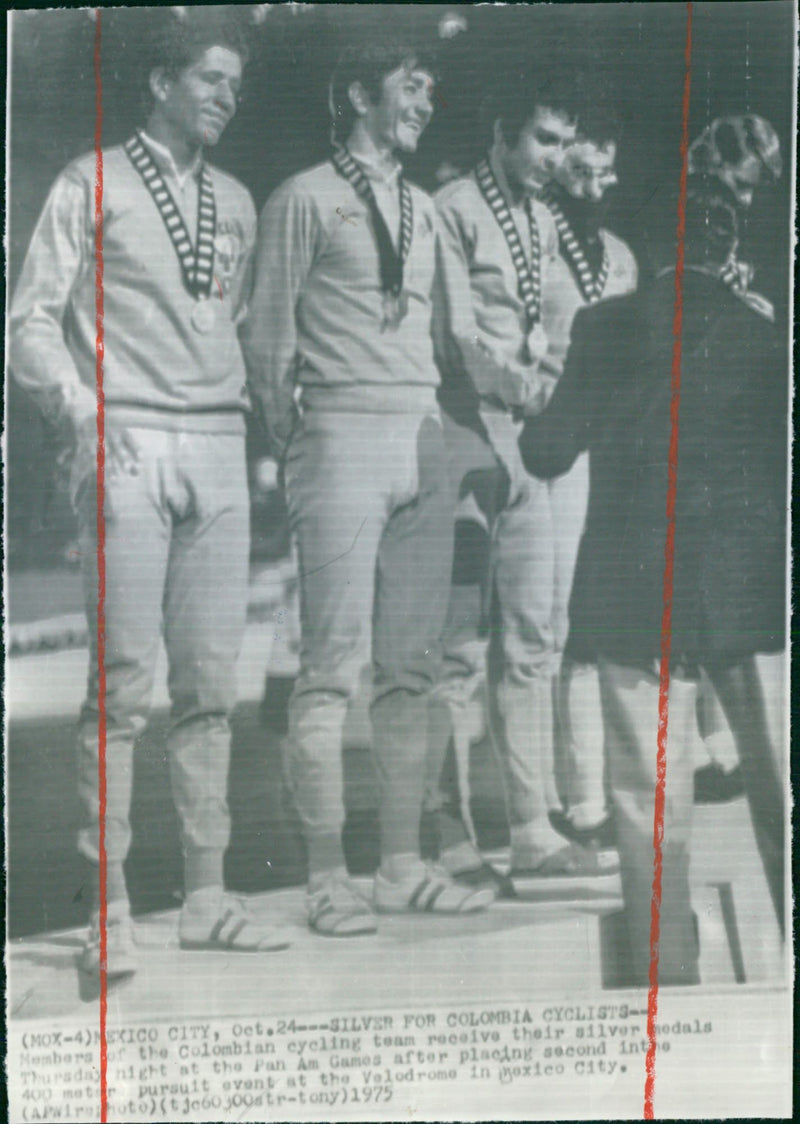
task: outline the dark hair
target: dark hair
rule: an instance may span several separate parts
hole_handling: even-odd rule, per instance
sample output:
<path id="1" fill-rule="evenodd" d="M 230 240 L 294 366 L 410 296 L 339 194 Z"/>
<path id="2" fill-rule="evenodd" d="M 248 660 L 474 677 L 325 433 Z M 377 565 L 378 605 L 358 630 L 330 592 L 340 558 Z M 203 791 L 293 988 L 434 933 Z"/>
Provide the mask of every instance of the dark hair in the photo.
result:
<path id="1" fill-rule="evenodd" d="M 584 90 L 584 105 L 580 112 L 577 132 L 579 137 L 601 147 L 611 144 L 619 145 L 623 130 L 622 122 L 612 101 L 609 92 L 602 87 L 593 86 Z"/>
<path id="2" fill-rule="evenodd" d="M 238 10 L 215 5 L 204 7 L 194 6 L 156 10 L 152 9 L 144 45 L 144 69 L 142 77 L 142 98 L 145 112 L 152 108 L 152 98 L 149 88 L 149 78 L 152 71 L 162 67 L 170 78 L 177 78 L 183 70 L 192 65 L 208 49 L 215 46 L 226 48 L 238 54 L 244 67 L 250 58 L 243 16 Z"/>
<path id="3" fill-rule="evenodd" d="M 438 72 L 434 53 L 428 49 L 420 49 L 406 40 L 391 39 L 380 43 L 361 46 L 351 45 L 342 53 L 331 79 L 329 94 L 329 105 L 336 139 L 343 141 L 348 136 L 358 117 L 349 97 L 349 87 L 354 82 L 360 82 L 374 105 L 381 99 L 384 78 L 403 66 L 424 71 L 436 81 Z"/>
<path id="4" fill-rule="evenodd" d="M 149 50 L 148 71 L 161 67 L 173 78 L 193 63 L 208 49 L 214 46 L 226 48 L 238 54 L 244 66 L 250 57 L 245 35 L 242 17 L 233 9 L 220 6 L 191 6 L 181 9 L 169 9 L 158 12 L 158 22 L 154 24 Z"/>
<path id="5" fill-rule="evenodd" d="M 583 107 L 583 80 L 579 73 L 566 71 L 550 72 L 539 70 L 531 71 L 530 63 L 520 64 L 504 74 L 502 86 L 491 94 L 484 104 L 482 116 L 484 124 L 490 133 L 498 120 L 507 145 L 512 148 L 517 144 L 521 132 L 537 108 L 546 108 L 565 117 L 570 122 L 578 121 Z"/>

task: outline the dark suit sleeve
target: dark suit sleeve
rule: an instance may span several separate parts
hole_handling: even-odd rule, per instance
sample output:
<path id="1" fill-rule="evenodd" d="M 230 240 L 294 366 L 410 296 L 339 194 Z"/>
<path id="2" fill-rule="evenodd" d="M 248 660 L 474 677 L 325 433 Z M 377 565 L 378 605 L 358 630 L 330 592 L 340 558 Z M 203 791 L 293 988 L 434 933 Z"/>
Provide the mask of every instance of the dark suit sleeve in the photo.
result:
<path id="1" fill-rule="evenodd" d="M 574 322 L 571 342 L 564 369 L 548 405 L 541 414 L 527 419 L 519 439 L 520 452 L 527 471 L 532 475 L 543 478 L 559 476 L 568 470 L 588 445 L 591 420 L 591 384 L 588 366 L 590 362 L 589 338 L 592 318 L 586 316 L 586 311 L 581 310 Z"/>

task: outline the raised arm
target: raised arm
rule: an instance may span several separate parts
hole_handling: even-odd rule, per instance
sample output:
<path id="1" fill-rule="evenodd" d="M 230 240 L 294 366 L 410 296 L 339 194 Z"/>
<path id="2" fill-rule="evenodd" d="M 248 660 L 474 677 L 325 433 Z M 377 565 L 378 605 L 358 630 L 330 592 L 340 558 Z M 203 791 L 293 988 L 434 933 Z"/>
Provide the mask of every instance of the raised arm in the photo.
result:
<path id="1" fill-rule="evenodd" d="M 534 476 L 549 478 L 561 475 L 571 467 L 581 452 L 588 448 L 590 436 L 593 405 L 593 387 L 590 378 L 592 366 L 597 370 L 598 364 L 592 362 L 592 350 L 589 345 L 586 312 L 582 310 L 575 319 L 571 342 L 564 369 L 549 403 L 540 415 L 527 418 L 519 442 L 520 452 L 527 471 Z"/>
<path id="2" fill-rule="evenodd" d="M 469 267 L 469 238 L 462 226 L 457 212 L 446 204 L 438 203 L 437 276 L 434 303 L 433 331 L 438 363 L 450 371 L 466 374 L 481 398 L 509 409 L 530 409 L 541 408 L 551 388 L 552 380 L 537 371 L 536 366 L 499 360 L 494 351 L 493 342 L 480 328 L 474 314 Z"/>

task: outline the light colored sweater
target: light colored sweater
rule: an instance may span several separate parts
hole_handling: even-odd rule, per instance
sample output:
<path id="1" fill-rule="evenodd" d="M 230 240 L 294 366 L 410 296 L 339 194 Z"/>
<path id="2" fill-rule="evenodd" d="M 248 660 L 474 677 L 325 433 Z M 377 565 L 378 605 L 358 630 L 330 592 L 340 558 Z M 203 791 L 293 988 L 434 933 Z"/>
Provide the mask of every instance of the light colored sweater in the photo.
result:
<path id="1" fill-rule="evenodd" d="M 212 332 L 200 333 L 190 323 L 195 301 L 184 285 L 178 259 L 161 216 L 142 179 L 121 146 L 103 152 L 103 212 L 104 388 L 107 413 L 125 424 L 171 429 L 242 432 L 248 403 L 244 365 L 236 330 L 246 298 L 257 216 L 250 195 L 238 181 L 209 165 L 217 211 L 212 301 L 216 314 Z M 14 375 L 51 416 L 69 414 L 76 423 L 96 412 L 95 155 L 89 154 L 71 163 L 55 182 L 33 234 L 9 315 L 9 362 Z M 181 191 L 161 151 L 152 152 L 180 207 L 182 196 L 197 188 L 196 173 Z M 190 207 L 186 220 L 192 240 L 196 234 Z"/>

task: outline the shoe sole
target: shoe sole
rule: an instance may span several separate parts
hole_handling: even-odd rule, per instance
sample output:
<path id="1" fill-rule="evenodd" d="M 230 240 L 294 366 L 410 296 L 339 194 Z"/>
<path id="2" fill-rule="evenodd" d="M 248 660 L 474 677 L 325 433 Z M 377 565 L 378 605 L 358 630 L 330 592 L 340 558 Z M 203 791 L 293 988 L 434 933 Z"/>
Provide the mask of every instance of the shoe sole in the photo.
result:
<path id="1" fill-rule="evenodd" d="M 125 979 L 135 975 L 138 969 L 138 964 L 131 964 L 129 966 L 112 970 L 107 970 L 105 974 L 108 981 Z M 78 969 L 81 974 L 93 980 L 99 980 L 101 976 L 99 968 L 92 966 L 86 966 L 79 962 Z"/>
<path id="2" fill-rule="evenodd" d="M 377 913 L 398 915 L 403 914 L 418 916 L 445 916 L 454 917 L 487 910 L 497 898 L 493 890 L 477 892 L 465 903 L 461 907 L 449 909 L 439 907 L 432 909 L 419 908 L 405 904 L 394 906 L 375 903 L 374 908 Z"/>
<path id="3" fill-rule="evenodd" d="M 338 927 L 331 930 L 326 930 L 318 927 L 309 921 L 308 924 L 310 931 L 317 935 L 328 938 L 341 939 L 376 934 L 378 927 L 376 923 L 366 923 L 354 928 L 348 928 Z"/>
<path id="4" fill-rule="evenodd" d="M 179 946 L 182 951 L 196 952 L 201 951 L 212 951 L 241 954 L 253 954 L 284 950 L 292 945 L 289 939 L 278 942 L 253 946 L 246 946 L 228 945 L 217 942 L 180 940 Z"/>

